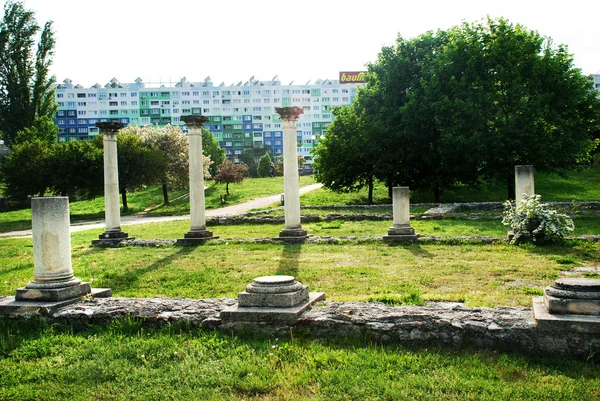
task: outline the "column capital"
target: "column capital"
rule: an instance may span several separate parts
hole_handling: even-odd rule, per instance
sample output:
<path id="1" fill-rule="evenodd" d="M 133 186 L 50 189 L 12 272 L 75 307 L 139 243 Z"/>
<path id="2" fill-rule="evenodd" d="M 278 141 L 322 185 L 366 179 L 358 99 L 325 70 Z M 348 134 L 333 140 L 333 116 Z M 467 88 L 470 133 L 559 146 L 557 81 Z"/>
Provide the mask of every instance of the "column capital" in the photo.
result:
<path id="1" fill-rule="evenodd" d="M 183 121 L 186 125 L 187 126 L 192 129 L 197 128 L 202 128 L 202 126 L 210 119 L 206 116 L 200 115 L 187 115 L 185 116 L 181 116 L 181 121 Z"/>
<path id="2" fill-rule="evenodd" d="M 304 111 L 302 108 L 295 106 L 289 107 L 276 107 L 275 110 L 282 120 L 288 122 L 295 122 Z"/>
<path id="3" fill-rule="evenodd" d="M 111 134 L 115 133 L 124 127 L 124 123 L 111 121 L 112 122 L 99 122 L 95 124 L 96 127 L 100 129 L 101 133 L 106 134 Z"/>

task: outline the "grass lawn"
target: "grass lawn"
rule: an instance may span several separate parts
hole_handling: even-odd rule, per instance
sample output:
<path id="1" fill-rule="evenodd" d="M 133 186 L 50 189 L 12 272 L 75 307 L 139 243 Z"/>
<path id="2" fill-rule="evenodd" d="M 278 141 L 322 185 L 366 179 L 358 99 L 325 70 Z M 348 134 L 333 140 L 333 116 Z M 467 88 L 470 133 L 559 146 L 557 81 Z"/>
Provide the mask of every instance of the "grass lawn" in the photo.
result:
<path id="1" fill-rule="evenodd" d="M 532 358 L 488 352 L 450 351 L 432 349 L 412 350 L 397 346 L 380 346 L 350 339 L 316 342 L 295 338 L 269 338 L 247 339 L 209 332 L 174 327 L 158 330 L 143 328 L 135 322 L 123 321 L 104 327 L 91 327 L 82 333 L 58 326 L 26 328 L 8 324 L 0 329 L 0 400 L 204 400 L 477 400 L 591 400 L 600 398 L 600 376 L 598 366 L 591 363 Z"/>
<path id="2" fill-rule="evenodd" d="M 283 192 L 283 177 L 273 177 L 270 178 L 245 179 L 242 183 L 230 185 L 230 195 L 225 203 L 221 203 L 221 195 L 225 195 L 225 184 L 218 184 L 213 181 L 206 181 L 208 188 L 205 192 L 205 201 L 206 209 L 213 209 L 241 203 L 260 197 L 278 194 Z M 187 189 L 174 190 L 170 191 L 170 205 L 163 205 L 162 190 L 160 186 L 151 186 L 128 195 L 128 205 L 131 211 L 121 214 L 126 215 L 138 213 L 151 208 L 147 213 L 151 216 L 170 215 L 180 215 L 189 213 L 189 193 Z M 69 203 L 71 221 L 90 221 L 104 218 L 104 196 L 88 201 L 80 201 Z M 0 213 L 0 232 L 31 229 L 31 209 L 22 209 L 8 212 Z M 299 185 L 303 186 L 313 184 L 314 180 L 312 176 L 301 176 Z"/>

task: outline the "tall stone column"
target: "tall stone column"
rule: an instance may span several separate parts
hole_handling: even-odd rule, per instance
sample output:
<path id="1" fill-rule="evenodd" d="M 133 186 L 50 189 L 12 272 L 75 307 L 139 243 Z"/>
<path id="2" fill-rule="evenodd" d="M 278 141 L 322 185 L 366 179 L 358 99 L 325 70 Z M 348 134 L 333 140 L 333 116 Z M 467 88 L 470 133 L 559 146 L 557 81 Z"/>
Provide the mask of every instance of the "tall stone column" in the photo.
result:
<path id="1" fill-rule="evenodd" d="M 535 194 L 534 181 L 534 170 L 533 165 L 515 165 L 515 195 L 516 201 L 521 201 L 523 194 L 530 196 Z"/>
<path id="2" fill-rule="evenodd" d="M 207 121 L 207 117 L 203 116 L 182 116 L 180 120 L 184 121 L 188 129 L 189 159 L 189 180 L 190 202 L 190 213 L 191 227 L 190 231 L 184 234 L 184 238 L 176 240 L 178 245 L 192 245 L 201 244 L 211 239 L 217 238 L 206 227 L 205 209 L 204 176 L 202 142 L 202 126 Z"/>
<path id="3" fill-rule="evenodd" d="M 106 231 L 100 235 L 98 240 L 92 241 L 92 245 L 114 245 L 124 240 L 133 239 L 128 237 L 128 234 L 122 231 L 120 225 L 120 210 L 117 149 L 117 134 L 119 130 L 123 128 L 124 124 L 116 122 L 102 122 L 96 124 L 103 136 L 104 162 L 104 190 Z"/>
<path id="4" fill-rule="evenodd" d="M 71 260 L 71 249 L 70 226 L 68 197 L 42 197 L 31 199 L 32 213 L 32 225 L 34 268 L 34 279 L 27 284 L 25 288 L 17 289 L 15 298 L 19 301 L 61 301 L 69 299 L 78 298 L 91 292 L 90 283 L 83 283 L 78 279 L 74 277 Z"/>
<path id="5" fill-rule="evenodd" d="M 301 242 L 307 237 L 307 233 L 301 226 L 299 183 L 297 152 L 297 129 L 296 120 L 303 112 L 303 108 L 295 107 L 290 107 L 276 108 L 276 111 L 280 116 L 283 121 L 283 146 L 284 168 L 284 200 L 285 226 L 279 235 L 279 239 L 285 240 L 289 242 Z"/>
<path id="6" fill-rule="evenodd" d="M 388 231 L 388 235 L 383 237 L 384 241 L 404 241 L 413 242 L 417 240 L 417 237 L 414 230 L 410 224 L 410 210 L 409 187 L 394 187 L 392 192 L 393 198 L 393 224 Z"/>

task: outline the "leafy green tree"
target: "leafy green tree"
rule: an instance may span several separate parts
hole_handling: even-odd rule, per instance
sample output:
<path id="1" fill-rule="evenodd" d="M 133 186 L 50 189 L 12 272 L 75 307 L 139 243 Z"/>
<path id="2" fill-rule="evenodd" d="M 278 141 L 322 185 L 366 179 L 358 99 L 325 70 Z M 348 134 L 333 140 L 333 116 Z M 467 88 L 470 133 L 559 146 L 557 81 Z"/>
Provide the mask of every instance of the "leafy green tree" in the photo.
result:
<path id="1" fill-rule="evenodd" d="M 210 157 L 210 163 L 208 167 L 208 170 L 211 176 L 214 176 L 217 172 L 219 165 L 223 163 L 226 157 L 224 149 L 220 147 L 218 142 L 210 131 L 202 127 L 202 141 L 203 155 Z"/>
<path id="2" fill-rule="evenodd" d="M 272 174 L 274 166 L 270 155 L 267 151 L 260 159 L 258 164 L 257 171 L 258 176 L 262 178 L 265 177 L 270 177 Z"/>
<path id="3" fill-rule="evenodd" d="M 265 154 L 265 150 L 262 146 L 257 148 L 253 147 L 253 148 L 244 149 L 243 153 L 238 157 L 239 161 L 248 167 L 248 170 L 245 176 L 253 178 L 259 177 L 258 169 L 260 158 Z"/>
<path id="4" fill-rule="evenodd" d="M 373 188 L 376 165 L 378 158 L 370 141 L 364 119 L 358 114 L 356 106 L 341 106 L 333 109 L 334 120 L 328 128 L 324 136 L 313 151 L 314 157 L 314 168 L 317 172 L 315 179 L 327 188 L 337 192 L 354 192 L 366 186 L 368 187 L 368 203 L 373 204 Z"/>
<path id="5" fill-rule="evenodd" d="M 41 30 L 34 17 L 34 12 L 25 8 L 22 2 L 8 0 L 4 6 L 4 15 L 0 25 L 0 129 L 6 145 L 12 147 L 19 131 L 34 125 L 36 119 L 45 116 L 51 120 L 54 116 L 57 107 L 54 98 L 54 91 L 52 85 L 55 81 L 54 77 L 49 75 L 49 69 L 54 51 L 55 41 L 51 22 L 47 22 Z M 34 53 L 35 44 L 38 33 L 37 46 Z"/>
<path id="6" fill-rule="evenodd" d="M 165 165 L 164 155 L 158 150 L 145 145 L 140 135 L 130 132 L 121 130 L 117 135 L 117 146 L 119 189 L 122 199 L 123 207 L 123 211 L 129 211 L 127 196 L 127 192 L 134 192 L 142 187 L 160 182 L 161 175 Z M 103 149 L 102 135 L 95 137 L 95 144 L 98 148 Z"/>
<path id="7" fill-rule="evenodd" d="M 247 170 L 247 166 L 240 164 L 236 164 L 227 159 L 223 163 L 218 166 L 219 172 L 214 176 L 214 180 L 218 183 L 226 183 L 226 197 L 229 193 L 228 187 L 230 183 L 240 183 L 244 180 L 245 174 Z"/>
<path id="8" fill-rule="evenodd" d="M 465 164 L 474 168 L 485 177 L 508 183 L 508 199 L 514 199 L 514 165 L 519 164 L 533 164 L 537 171 L 562 172 L 571 165 L 588 159 L 597 145 L 589 133 L 599 127 L 600 103 L 590 80 L 574 67 L 572 57 L 563 45 L 555 46 L 551 40 L 518 24 L 514 25 L 504 19 L 493 20 L 489 18 L 484 21 L 472 24 L 464 23 L 448 31 L 448 44 L 436 56 L 435 73 L 427 78 L 427 88 L 436 111 L 436 120 L 446 147 Z"/>
<path id="9" fill-rule="evenodd" d="M 53 146 L 58 142 L 59 128 L 48 116 L 41 116 L 43 117 L 36 118 L 32 126 L 23 128 L 23 130 L 19 131 L 14 141 L 15 144 L 26 142 L 32 140 L 39 140 Z"/>
<path id="10" fill-rule="evenodd" d="M 9 153 L 0 164 L 0 177 L 4 185 L 4 193 L 12 204 L 19 205 L 24 205 L 28 196 L 44 196 L 48 188 L 53 173 L 49 168 L 48 162 L 51 151 L 51 146 L 47 143 L 38 139 L 33 140 L 14 145 Z"/>
<path id="11" fill-rule="evenodd" d="M 49 184 L 54 193 L 66 196 L 88 199 L 91 199 L 103 193 L 103 152 L 91 142 L 87 141 L 70 141 L 58 143 L 53 146 L 48 158 L 48 170 L 50 171 Z"/>

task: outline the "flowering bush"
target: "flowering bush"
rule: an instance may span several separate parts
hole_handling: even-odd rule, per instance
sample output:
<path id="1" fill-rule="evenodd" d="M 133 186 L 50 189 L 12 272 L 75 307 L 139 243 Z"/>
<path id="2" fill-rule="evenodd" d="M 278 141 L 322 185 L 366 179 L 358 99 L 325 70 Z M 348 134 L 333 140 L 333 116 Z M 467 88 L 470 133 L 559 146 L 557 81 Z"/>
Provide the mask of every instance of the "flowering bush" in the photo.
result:
<path id="1" fill-rule="evenodd" d="M 574 231 L 574 225 L 572 219 L 567 215 L 558 213 L 554 210 L 548 209 L 547 205 L 540 204 L 541 196 L 536 194 L 529 196 L 524 194 L 522 200 L 517 202 L 515 207 L 508 201 L 504 203 L 503 224 L 509 226 L 512 232 L 511 244 L 525 242 L 542 243 L 545 241 L 560 241 L 570 232 Z"/>

